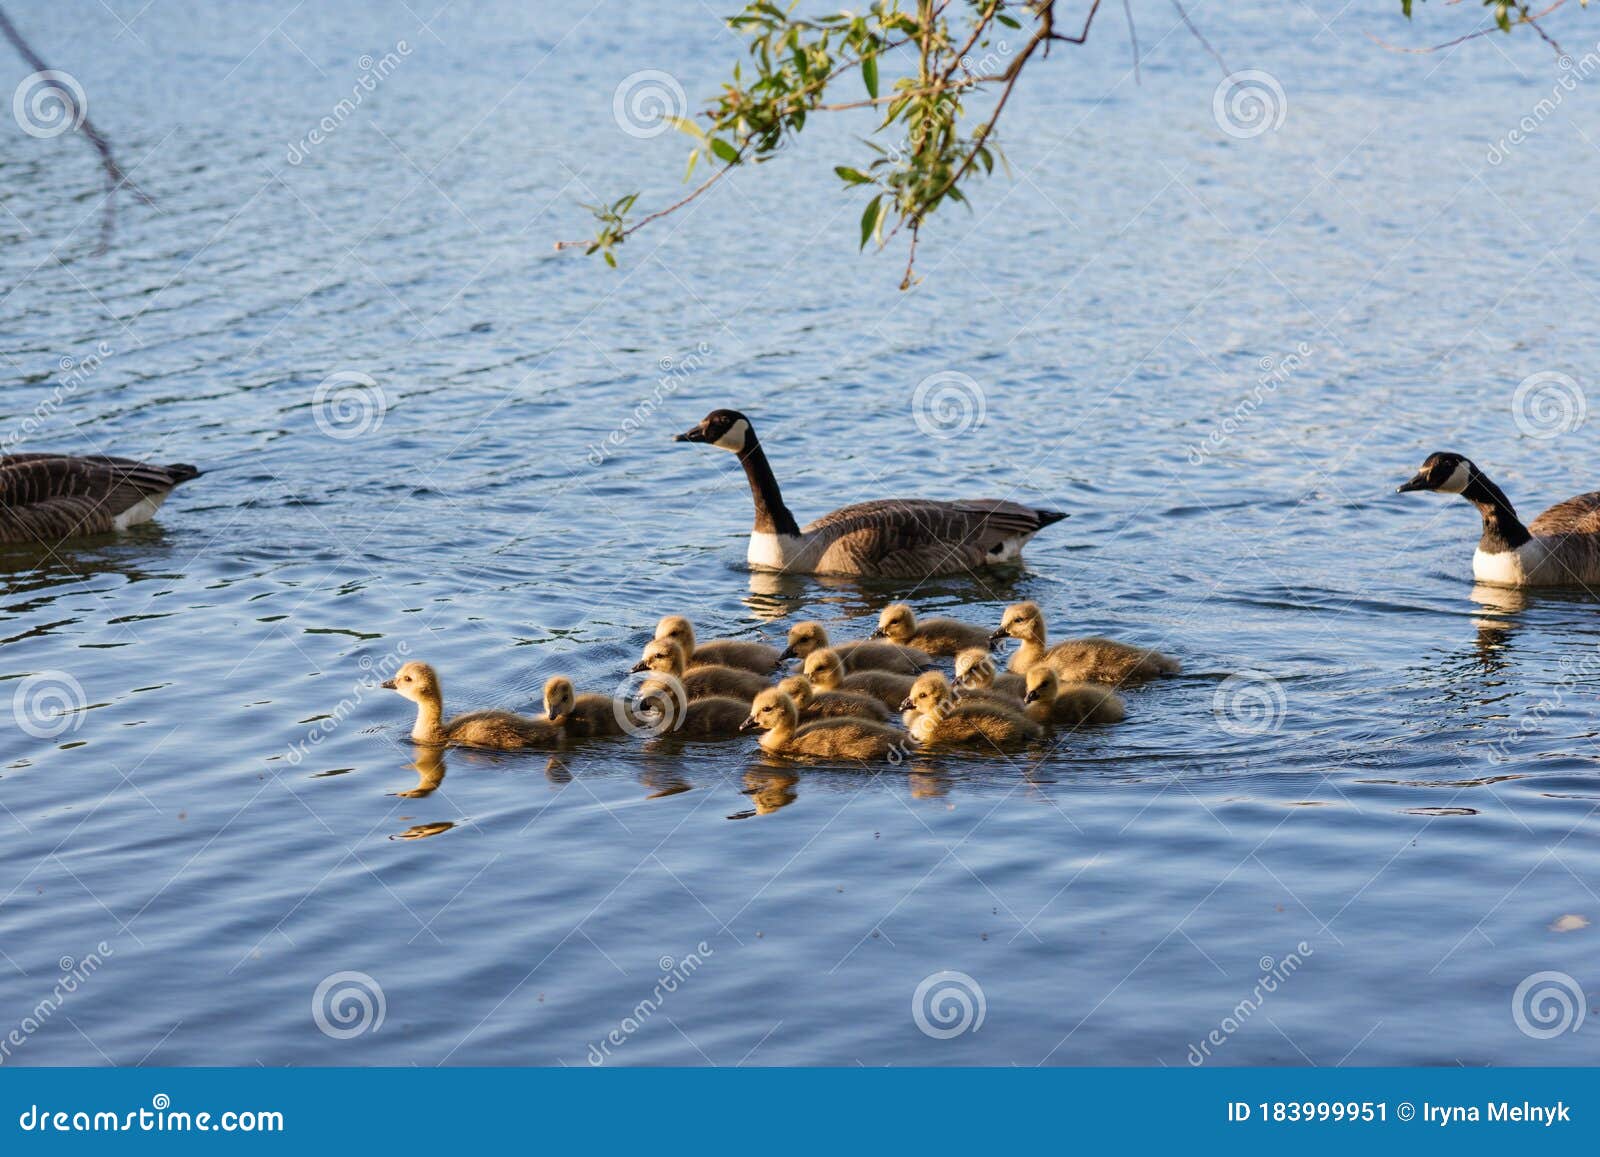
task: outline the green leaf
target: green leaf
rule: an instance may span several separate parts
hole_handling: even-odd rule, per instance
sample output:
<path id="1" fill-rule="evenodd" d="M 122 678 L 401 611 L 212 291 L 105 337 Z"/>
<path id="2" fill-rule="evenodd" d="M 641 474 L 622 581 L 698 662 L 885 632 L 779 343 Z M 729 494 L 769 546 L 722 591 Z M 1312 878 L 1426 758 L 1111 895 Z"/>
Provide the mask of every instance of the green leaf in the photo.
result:
<path id="1" fill-rule="evenodd" d="M 844 166 L 836 166 L 834 172 L 843 180 L 852 185 L 871 183 L 871 178 L 856 169 Z"/>
<path id="2" fill-rule="evenodd" d="M 868 56 L 862 59 L 861 69 L 863 81 L 867 92 L 871 98 L 876 99 L 879 91 L 878 76 L 878 69 L 876 56 Z"/>
<path id="3" fill-rule="evenodd" d="M 706 133 L 690 119 L 682 117 L 673 116 L 665 118 L 667 123 L 680 131 L 704 140 Z"/>
<path id="4" fill-rule="evenodd" d="M 861 238 L 859 248 L 863 249 L 872 237 L 879 220 L 881 211 L 882 193 L 872 199 L 868 204 L 861 220 Z"/>
<path id="5" fill-rule="evenodd" d="M 734 164 L 739 161 L 739 151 L 726 141 L 720 138 L 713 138 L 710 143 L 711 150 L 715 156 L 726 164 Z"/>
<path id="6" fill-rule="evenodd" d="M 613 252 L 608 248 L 603 255 L 605 262 L 612 268 L 617 268 L 617 261 Z"/>

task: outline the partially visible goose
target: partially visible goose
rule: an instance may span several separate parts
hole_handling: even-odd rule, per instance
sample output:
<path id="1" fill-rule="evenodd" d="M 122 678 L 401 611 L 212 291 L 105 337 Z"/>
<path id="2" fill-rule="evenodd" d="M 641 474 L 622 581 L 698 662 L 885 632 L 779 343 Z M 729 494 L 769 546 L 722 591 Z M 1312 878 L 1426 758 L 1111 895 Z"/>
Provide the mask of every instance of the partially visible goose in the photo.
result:
<path id="1" fill-rule="evenodd" d="M 1023 675 L 998 672 L 986 640 L 985 645 L 961 650 L 954 659 L 955 682 L 961 695 L 1000 697 L 1021 702 L 1026 691 L 1026 684 Z"/>
<path id="2" fill-rule="evenodd" d="M 786 677 L 777 684 L 777 688 L 793 699 L 803 720 L 833 717 L 854 717 L 888 723 L 892 717 L 889 709 L 881 700 L 860 692 L 840 690 L 818 692 L 804 675 Z"/>
<path id="3" fill-rule="evenodd" d="M 824 648 L 810 653 L 804 664 L 804 676 L 820 691 L 850 691 L 865 694 L 877 699 L 890 709 L 894 709 L 909 691 L 914 680 L 914 676 L 879 670 L 864 670 L 847 673 L 839 654 L 831 648 Z"/>
<path id="4" fill-rule="evenodd" d="M 878 627 L 872 638 L 885 638 L 895 643 L 938 656 L 953 655 L 966 648 L 988 646 L 991 634 L 984 629 L 950 618 L 940 617 L 917 619 L 909 604 L 897 603 L 885 608 L 880 616 Z"/>
<path id="5" fill-rule="evenodd" d="M 1474 463 L 1457 453 L 1437 452 L 1430 455 L 1413 478 L 1399 487 L 1397 493 L 1424 490 L 1460 495 L 1477 507 L 1482 519 L 1482 534 L 1473 557 L 1474 578 L 1484 583 L 1511 586 L 1600 585 L 1600 491 L 1575 496 L 1546 510 L 1524 527 L 1506 496 Z"/>
<path id="6" fill-rule="evenodd" d="M 573 683 L 566 676 L 554 676 L 546 682 L 543 694 L 546 718 L 571 736 L 613 736 L 624 732 L 622 720 L 631 718 L 628 705 L 598 693 L 576 694 Z"/>
<path id="7" fill-rule="evenodd" d="M 411 737 L 417 743 L 432 745 L 455 744 L 466 746 L 502 750 L 552 747 L 560 743 L 562 730 L 548 720 L 519 716 L 510 712 L 491 710 L 474 712 L 443 721 L 442 694 L 436 671 L 426 663 L 411 661 L 402 666 L 394 677 L 380 684 L 417 703 L 418 709 Z"/>
<path id="8" fill-rule="evenodd" d="M 1096 637 L 1076 639 L 1048 646 L 1043 615 L 1036 603 L 1022 602 L 1008 607 L 993 640 L 998 641 L 1008 636 L 1020 639 L 1022 644 L 1011 657 L 1008 669 L 1021 675 L 1042 662 L 1052 667 L 1064 682 L 1096 682 L 1114 685 L 1133 684 L 1162 675 L 1175 673 L 1181 668 L 1178 661 L 1157 651 Z"/>
<path id="9" fill-rule="evenodd" d="M 1006 746 L 1038 739 L 1043 736 L 1042 726 L 1022 713 L 1019 705 L 1013 706 L 996 699 L 956 699 L 950 685 L 942 673 L 935 671 L 919 676 L 900 706 L 907 713 L 905 721 L 912 736 L 922 744 L 988 744 Z"/>
<path id="10" fill-rule="evenodd" d="M 830 647 L 838 655 L 846 671 L 881 670 L 914 675 L 932 666 L 932 660 L 926 653 L 895 643 L 866 640 L 858 640 L 832 645 L 826 628 L 818 621 L 810 620 L 797 623 L 788 632 L 788 645 L 781 657 L 786 660 L 795 657 L 805 660 L 818 650 Z"/>
<path id="11" fill-rule="evenodd" d="M 735 667 L 765 674 L 773 672 L 780 664 L 780 650 L 767 644 L 744 640 L 722 639 L 697 642 L 692 624 L 686 616 L 669 615 L 662 618 L 657 626 L 654 637 L 672 639 L 680 644 L 688 658 L 688 667 L 715 665 Z"/>
<path id="12" fill-rule="evenodd" d="M 1053 668 L 1043 663 L 1029 670 L 1026 677 L 1025 713 L 1037 722 L 1046 725 L 1107 725 L 1122 722 L 1126 715 L 1125 705 L 1115 691 L 1102 684 L 1079 682 L 1062 683 Z"/>
<path id="13" fill-rule="evenodd" d="M 767 680 L 751 671 L 733 667 L 710 665 L 688 668 L 683 648 L 674 639 L 655 639 L 645 647 L 641 660 L 630 670 L 634 673 L 649 671 L 679 681 L 688 700 L 715 697 L 729 697 L 748 702 L 768 685 Z"/>
<path id="14" fill-rule="evenodd" d="M 788 695 L 775 688 L 762 692 L 752 703 L 749 715 L 741 727 L 745 730 L 760 728 L 764 732 L 759 741 L 763 749 L 774 754 L 861 759 L 885 758 L 905 737 L 900 731 L 884 724 L 862 719 L 836 717 L 822 719 L 801 725 L 796 704 Z"/>
<path id="15" fill-rule="evenodd" d="M 735 410 L 714 410 L 694 428 L 676 436 L 676 441 L 709 444 L 736 454 L 744 468 L 755 505 L 755 520 L 746 557 L 751 568 L 799 573 L 836 574 L 919 579 L 934 575 L 961 573 L 996 564 L 1020 564 L 1022 547 L 1042 528 L 1067 516 L 1063 513 L 996 499 L 941 501 L 922 499 L 888 499 L 848 505 L 801 527 L 785 505 L 776 479 L 748 417 Z"/>
<path id="16" fill-rule="evenodd" d="M 188 464 L 152 465 L 129 459 L 104 456 L 75 457 L 51 454 L 31 453 L 0 456 L 0 543 L 53 543 L 75 536 L 121 530 L 151 519 L 174 487 L 199 475 L 200 471 Z"/>

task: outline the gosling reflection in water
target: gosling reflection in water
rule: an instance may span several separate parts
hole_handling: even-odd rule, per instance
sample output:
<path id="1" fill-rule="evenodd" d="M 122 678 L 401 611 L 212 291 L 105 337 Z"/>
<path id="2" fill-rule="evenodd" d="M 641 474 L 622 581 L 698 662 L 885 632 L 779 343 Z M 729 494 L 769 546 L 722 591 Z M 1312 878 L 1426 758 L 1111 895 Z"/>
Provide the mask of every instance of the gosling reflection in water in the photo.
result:
<path id="1" fill-rule="evenodd" d="M 745 774 L 743 794 L 749 797 L 754 805 L 753 809 L 731 814 L 728 819 L 741 819 L 770 814 L 794 802 L 798 795 L 796 788 L 799 781 L 798 775 L 788 770 L 761 767 L 748 769 Z"/>
<path id="2" fill-rule="evenodd" d="M 390 840 L 411 840 L 422 839 L 438 835 L 451 829 L 457 825 L 453 822 L 440 821 L 415 825 L 401 832 L 390 836 Z"/>
<path id="3" fill-rule="evenodd" d="M 408 790 L 392 793 L 401 798 L 424 798 L 439 788 L 447 772 L 447 768 L 442 749 L 421 747 L 415 748 L 416 756 L 414 761 L 410 766 L 418 774 L 418 782 L 416 786 Z"/>
<path id="4" fill-rule="evenodd" d="M 650 800 L 665 798 L 690 791 L 693 785 L 677 771 L 663 767 L 647 769 L 639 774 L 639 782 L 650 790 L 645 799 Z"/>

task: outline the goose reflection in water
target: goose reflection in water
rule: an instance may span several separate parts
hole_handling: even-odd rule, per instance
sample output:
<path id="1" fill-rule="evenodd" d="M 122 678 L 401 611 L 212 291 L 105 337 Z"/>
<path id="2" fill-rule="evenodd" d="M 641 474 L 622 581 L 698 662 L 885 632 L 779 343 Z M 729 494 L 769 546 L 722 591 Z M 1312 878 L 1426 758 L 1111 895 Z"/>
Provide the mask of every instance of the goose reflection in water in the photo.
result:
<path id="1" fill-rule="evenodd" d="M 418 746 L 415 750 L 416 754 L 414 762 L 410 766 L 418 774 L 418 784 L 410 789 L 392 793 L 401 798 L 424 798 L 437 790 L 442 783 L 447 771 L 443 750 Z"/>
<path id="2" fill-rule="evenodd" d="M 1529 593 L 1524 589 L 1480 583 L 1476 583 L 1471 590 L 1471 598 L 1482 610 L 1471 620 L 1476 630 L 1475 648 L 1477 661 L 1483 670 L 1490 673 L 1502 670 L 1508 662 L 1505 653 L 1513 632 L 1521 625 L 1515 617 L 1527 609 L 1530 602 Z"/>

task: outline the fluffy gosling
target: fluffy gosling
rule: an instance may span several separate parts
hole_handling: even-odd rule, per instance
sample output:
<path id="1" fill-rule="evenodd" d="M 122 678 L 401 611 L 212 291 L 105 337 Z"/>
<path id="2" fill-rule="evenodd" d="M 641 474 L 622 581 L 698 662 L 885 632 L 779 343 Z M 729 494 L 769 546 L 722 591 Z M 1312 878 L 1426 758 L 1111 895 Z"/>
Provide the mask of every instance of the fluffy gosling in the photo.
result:
<path id="1" fill-rule="evenodd" d="M 773 754 L 862 759 L 883 759 L 905 737 L 897 729 L 868 720 L 838 717 L 821 719 L 801 725 L 797 706 L 792 698 L 774 687 L 755 697 L 743 726 L 746 730 L 760 728 L 763 732 L 759 742 L 763 749 Z"/>
<path id="2" fill-rule="evenodd" d="M 776 686 L 794 700 L 803 720 L 842 717 L 862 718 L 885 723 L 891 721 L 891 712 L 883 702 L 864 693 L 843 690 L 818 692 L 804 675 L 795 675 L 781 680 Z"/>
<path id="3" fill-rule="evenodd" d="M 872 637 L 885 639 L 935 656 L 950 656 L 969 648 L 988 648 L 991 634 L 983 629 L 951 618 L 941 617 L 917 619 L 909 605 L 898 603 L 885 608 L 880 616 L 878 626 Z"/>
<path id="4" fill-rule="evenodd" d="M 996 698 L 1020 703 L 1026 692 L 1025 678 L 1015 673 L 999 673 L 987 646 L 964 649 L 957 654 L 954 661 L 955 682 L 961 697 Z"/>
<path id="5" fill-rule="evenodd" d="M 380 684 L 417 703 L 417 714 L 410 737 L 417 743 L 431 745 L 453 744 L 497 750 L 514 750 L 557 746 L 562 738 L 562 730 L 548 720 L 520 716 L 510 712 L 490 710 L 469 713 L 444 721 L 441 690 L 436 671 L 426 663 L 412 661 L 402 666 L 393 678 Z"/>
<path id="6" fill-rule="evenodd" d="M 793 625 L 788 634 L 788 648 L 781 654 L 784 660 L 797 657 L 804 661 L 818 650 L 831 647 L 840 657 L 847 672 L 880 670 L 915 676 L 933 664 L 925 653 L 898 644 L 871 640 L 850 641 L 832 647 L 826 629 L 817 621 L 804 621 Z"/>
<path id="7" fill-rule="evenodd" d="M 546 718 L 570 736 L 615 736 L 624 731 L 622 720 L 629 717 L 628 705 L 605 695 L 594 693 L 577 694 L 570 678 L 555 675 L 546 682 L 543 693 Z"/>
<path id="8" fill-rule="evenodd" d="M 1126 715 L 1125 705 L 1115 691 L 1105 685 L 1085 682 L 1062 683 L 1053 668 L 1042 664 L 1030 669 L 1026 677 L 1025 712 L 1030 718 L 1043 725 L 1108 725 L 1122 722 Z"/>
<path id="9" fill-rule="evenodd" d="M 880 701 L 886 707 L 893 711 L 909 691 L 914 679 L 911 675 L 879 670 L 865 670 L 846 672 L 843 660 L 833 648 L 823 648 L 814 651 L 806 658 L 803 673 L 818 691 L 849 691 L 868 695 Z"/>
<path id="10" fill-rule="evenodd" d="M 1016 708 L 995 700 L 957 700 L 948 681 L 942 673 L 935 671 L 920 676 L 900 706 L 907 712 L 910 733 L 920 743 L 927 745 L 980 745 L 1009 746 L 1043 738 L 1043 728 Z"/>
<path id="11" fill-rule="evenodd" d="M 697 642 L 692 624 L 686 616 L 669 615 L 662 618 L 657 626 L 654 637 L 658 639 L 672 639 L 682 647 L 688 659 L 688 667 L 711 666 L 725 666 L 747 670 L 763 675 L 773 673 L 780 664 L 780 652 L 778 648 L 762 643 L 742 640 L 722 639 Z"/>
<path id="12" fill-rule="evenodd" d="M 649 671 L 675 679 L 681 684 L 689 700 L 713 697 L 730 697 L 748 703 L 768 685 L 767 680 L 753 672 L 732 667 L 716 665 L 689 668 L 682 645 L 671 639 L 655 639 L 645 647 L 641 660 L 630 670 L 635 673 Z"/>
<path id="13" fill-rule="evenodd" d="M 1096 637 L 1070 640 L 1051 646 L 1047 645 L 1043 614 L 1034 602 L 1021 602 L 1006 608 L 1000 628 L 992 637 L 996 641 L 1009 636 L 1021 640 L 1021 644 L 1009 661 L 1009 671 L 1025 675 L 1029 669 L 1041 663 L 1049 665 L 1066 682 L 1095 682 L 1119 686 L 1133 684 L 1163 675 L 1176 673 L 1180 666 L 1177 660 L 1157 651 Z"/>

